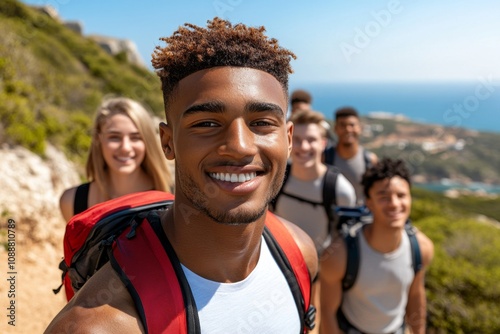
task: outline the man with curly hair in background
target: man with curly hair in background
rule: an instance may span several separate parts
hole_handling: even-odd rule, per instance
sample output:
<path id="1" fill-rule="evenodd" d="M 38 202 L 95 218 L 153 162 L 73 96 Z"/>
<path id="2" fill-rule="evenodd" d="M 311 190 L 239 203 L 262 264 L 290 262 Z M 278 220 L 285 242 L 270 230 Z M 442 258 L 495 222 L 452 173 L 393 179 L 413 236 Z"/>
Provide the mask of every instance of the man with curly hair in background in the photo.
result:
<path id="1" fill-rule="evenodd" d="M 423 233 L 408 225 L 412 202 L 410 172 L 404 161 L 399 159 L 384 158 L 379 162 L 368 169 L 363 176 L 362 183 L 367 206 L 373 215 L 373 222 L 364 224 L 355 224 L 349 231 L 349 237 L 356 237 L 356 243 L 348 243 L 348 238 L 338 234 L 324 253 L 321 265 L 321 334 L 354 333 L 390 333 L 403 334 L 408 326 L 413 334 L 424 334 L 426 330 L 426 307 L 425 274 L 434 256 L 434 246 L 432 241 Z M 353 254 L 358 254 L 358 266 L 356 274 L 352 270 Z M 413 246 L 409 234 L 414 236 L 418 247 Z M 414 262 L 415 253 L 418 249 L 418 261 Z"/>
<path id="2" fill-rule="evenodd" d="M 188 285 L 186 291 L 190 293 L 197 311 L 195 333 L 295 333 L 306 332 L 308 325 L 298 305 L 309 303 L 297 299 L 290 284 L 290 272 L 285 273 L 271 249 L 273 244 L 265 237 L 269 219 L 274 218 L 292 243 L 283 249 L 295 247 L 307 276 L 307 289 L 317 270 L 317 254 L 312 240 L 298 227 L 269 213 L 268 205 L 280 189 L 291 148 L 293 125 L 286 121 L 288 85 L 288 75 L 292 72 L 290 62 L 294 54 L 278 45 L 277 40 L 266 37 L 264 27 L 254 28 L 215 18 L 204 28 L 187 23 L 170 37 L 162 39 L 168 46 L 156 48 L 152 62 L 161 80 L 167 122 L 160 125 L 162 148 L 167 159 L 175 160 L 175 201 L 172 208 L 161 214 L 161 233 L 176 254 Z M 144 310 L 122 275 L 128 268 L 118 268 L 113 259 L 92 277 L 50 324 L 46 333 L 76 332 L 95 333 L 134 333 L 157 332 L 148 327 L 142 315 Z M 151 279 L 146 271 L 128 278 L 133 285 L 142 280 L 160 290 L 164 289 L 162 282 Z M 120 253 L 128 245 L 125 240 L 112 254 Z M 161 329 L 165 333 L 173 330 Z"/>

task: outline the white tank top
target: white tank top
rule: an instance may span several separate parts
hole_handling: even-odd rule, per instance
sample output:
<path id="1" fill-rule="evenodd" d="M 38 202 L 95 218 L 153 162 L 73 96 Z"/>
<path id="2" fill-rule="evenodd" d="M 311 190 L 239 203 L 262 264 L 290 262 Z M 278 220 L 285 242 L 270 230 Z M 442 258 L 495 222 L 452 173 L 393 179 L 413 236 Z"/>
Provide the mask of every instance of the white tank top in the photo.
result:
<path id="1" fill-rule="evenodd" d="M 367 242 L 362 231 L 359 238 L 360 254 L 359 272 L 355 283 L 351 289 L 344 293 L 342 305 L 342 311 L 349 322 L 361 331 L 369 333 L 389 333 L 397 331 L 403 323 L 408 297 L 408 292 L 414 278 L 414 272 L 412 264 L 411 248 L 409 238 L 406 232 L 402 230 L 402 240 L 399 247 L 395 251 L 383 254 L 372 249 Z"/>
<path id="2" fill-rule="evenodd" d="M 262 237 L 260 257 L 257 265 L 250 275 L 240 282 L 230 283 L 221 283 L 205 279 L 183 266 L 182 267 L 192 291 L 198 311 L 202 334 L 229 333 L 241 334 L 254 333 L 300 333 L 299 313 L 288 284 L 284 276 L 269 250 L 266 243 Z"/>

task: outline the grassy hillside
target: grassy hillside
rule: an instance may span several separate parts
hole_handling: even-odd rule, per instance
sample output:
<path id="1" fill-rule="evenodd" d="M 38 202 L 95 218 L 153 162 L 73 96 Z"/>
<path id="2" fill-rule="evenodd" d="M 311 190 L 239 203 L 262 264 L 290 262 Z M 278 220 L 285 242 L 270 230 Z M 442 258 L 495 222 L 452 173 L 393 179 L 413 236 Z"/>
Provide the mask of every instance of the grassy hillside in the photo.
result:
<path id="1" fill-rule="evenodd" d="M 127 96 L 138 100 L 150 108 L 152 112 L 161 115 L 163 109 L 159 78 L 151 71 L 129 64 L 123 54 L 114 57 L 107 54 L 94 42 L 73 32 L 48 16 L 30 8 L 15 0 L 1 0 L 0 5 L 0 73 L 0 142 L 20 144 L 38 153 L 43 153 L 46 140 L 64 149 L 68 155 L 79 160 L 84 159 L 90 142 L 89 131 L 94 111 L 103 97 L 109 94 Z"/>
<path id="2" fill-rule="evenodd" d="M 435 258 L 429 269 L 426 282 L 428 299 L 428 320 L 431 333 L 500 333 L 500 266 L 500 211 L 500 199 L 489 199 L 471 198 L 449 199 L 438 194 L 420 190 L 413 190 L 414 203 L 412 213 L 412 218 L 416 226 L 432 239 L 435 245 Z M 477 218 L 478 208 L 497 221 L 484 221 Z"/>

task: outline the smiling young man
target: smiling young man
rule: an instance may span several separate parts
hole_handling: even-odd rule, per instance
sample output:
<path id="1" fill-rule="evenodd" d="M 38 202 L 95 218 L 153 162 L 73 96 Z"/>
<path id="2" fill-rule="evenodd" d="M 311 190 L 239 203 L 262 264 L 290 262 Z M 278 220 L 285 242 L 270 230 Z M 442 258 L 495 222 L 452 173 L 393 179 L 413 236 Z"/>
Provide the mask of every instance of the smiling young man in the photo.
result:
<path id="1" fill-rule="evenodd" d="M 322 162 L 322 155 L 327 141 L 325 128 L 321 125 L 325 120 L 321 113 L 310 110 L 301 110 L 293 114 L 290 120 L 294 125 L 294 130 L 292 140 L 293 146 L 290 158 L 289 174 L 279 194 L 273 204 L 273 212 L 286 219 L 292 221 L 308 234 L 315 243 L 318 254 L 322 253 L 331 240 L 331 230 L 334 224 L 335 206 L 354 207 L 356 198 L 354 189 L 350 182 L 340 173 Z M 332 201 L 325 209 L 325 198 L 326 192 L 330 193 Z M 327 179 L 327 171 L 332 174 L 333 182 Z"/>
<path id="2" fill-rule="evenodd" d="M 319 256 L 331 241 L 331 236 L 334 230 L 335 218 L 335 207 L 339 206 L 348 207 L 354 207 L 356 200 L 355 191 L 350 182 L 333 168 L 326 165 L 322 162 L 322 155 L 327 142 L 326 130 L 322 125 L 325 119 L 321 113 L 310 110 L 302 110 L 294 112 L 289 120 L 295 125 L 292 139 L 293 145 L 290 159 L 289 174 L 278 196 L 273 201 L 273 212 L 279 216 L 292 221 L 309 235 L 315 244 Z M 312 293 L 313 302 L 319 313 L 319 281 L 316 277 Z M 319 315 L 315 321 L 320 324 Z"/>
<path id="3" fill-rule="evenodd" d="M 367 151 L 359 142 L 362 129 L 358 113 L 353 107 L 343 107 L 336 110 L 335 115 L 335 122 L 334 129 L 337 139 L 337 145 L 327 148 L 324 153 L 324 163 L 335 166 L 351 182 L 356 192 L 358 206 L 364 204 L 363 188 L 361 184 L 361 180 L 364 173 L 368 168 L 377 163 L 377 156 L 372 152 Z"/>
<path id="4" fill-rule="evenodd" d="M 320 333 L 404 333 L 405 326 L 409 326 L 414 334 L 425 334 L 426 316 L 426 301 L 424 281 L 425 272 L 433 257 L 433 243 L 420 230 L 415 233 L 419 245 L 422 267 L 415 273 L 413 266 L 411 241 L 405 229 L 411 210 L 410 174 L 403 161 L 386 158 L 366 171 L 362 181 L 366 198 L 366 204 L 373 215 L 373 222 L 357 230 L 359 250 L 359 267 L 357 277 L 351 288 L 343 292 L 343 281 L 346 271 L 348 256 L 344 238 L 339 236 L 326 251 L 321 267 L 321 324 Z"/>
<path id="5" fill-rule="evenodd" d="M 251 28 L 241 24 L 237 25 L 216 18 L 203 28 L 188 24 L 164 40 L 167 44 L 166 48 L 157 47 L 153 56 L 153 65 L 161 79 L 167 122 L 160 125 L 161 142 L 167 159 L 175 160 L 175 201 L 172 208 L 161 216 L 162 234 L 177 256 L 188 285 L 183 292 L 191 294 L 195 306 L 200 333 L 299 333 L 307 330 L 289 281 L 289 275 L 285 275 L 271 251 L 273 245 L 263 237 L 264 227 L 273 216 L 267 212 L 268 205 L 280 189 L 290 151 L 293 126 L 286 121 L 288 75 L 291 71 L 290 60 L 295 57 L 291 52 L 278 46 L 277 41 L 264 35 L 264 28 Z M 128 268 L 120 268 L 107 264 L 91 278 L 48 327 L 47 333 L 74 332 L 76 328 L 83 333 L 142 333 L 148 330 L 135 294 L 122 275 Z M 296 248 L 306 270 L 308 287 L 317 270 L 317 257 L 314 244 L 307 234 L 289 222 L 281 220 L 285 233 L 291 235 L 292 245 L 282 245 L 283 249 Z M 132 285 L 146 279 L 147 284 L 160 286 L 169 282 L 153 281 L 145 271 L 128 278 Z M 118 257 L 129 242 L 125 241 L 113 250 Z"/>

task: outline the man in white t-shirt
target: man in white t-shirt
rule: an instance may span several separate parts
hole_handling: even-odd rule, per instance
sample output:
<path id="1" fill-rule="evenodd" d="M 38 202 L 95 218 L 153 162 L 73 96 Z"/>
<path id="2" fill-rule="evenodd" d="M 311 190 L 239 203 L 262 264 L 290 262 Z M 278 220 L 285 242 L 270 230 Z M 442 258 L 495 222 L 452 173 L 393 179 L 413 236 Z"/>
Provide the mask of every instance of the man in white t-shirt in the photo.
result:
<path id="1" fill-rule="evenodd" d="M 113 250 L 114 258 L 91 277 L 47 328 L 46 333 L 148 333 L 149 315 L 166 320 L 166 327 L 149 333 L 184 332 L 167 328 L 176 324 L 187 311 L 197 314 L 179 324 L 183 328 L 197 322 L 201 333 L 233 333 L 237 331 L 255 333 L 303 333 L 312 326 L 308 306 L 310 278 L 316 275 L 318 261 L 314 245 L 307 234 L 291 223 L 275 217 L 268 212 L 268 204 L 280 190 L 291 146 L 293 127 L 286 119 L 288 88 L 288 75 L 291 71 L 290 60 L 296 56 L 265 35 L 264 27 L 251 27 L 215 18 L 204 27 L 187 24 L 163 40 L 168 45 L 156 48 L 151 61 L 161 79 L 167 123 L 160 123 L 160 137 L 165 158 L 175 161 L 175 200 L 171 208 L 162 213 L 150 238 L 145 232 L 146 221 L 135 227 L 129 239 L 125 236 Z M 156 262 L 132 277 L 122 274 L 127 268 L 117 266 L 118 258 L 127 258 L 127 251 L 139 236 L 158 243 L 160 250 L 147 259 Z M 168 262 L 167 252 L 175 252 L 179 266 L 176 278 L 185 276 L 184 298 L 197 308 L 196 312 L 164 294 L 175 283 L 162 276 L 158 279 L 151 275 L 152 269 Z M 279 244 L 294 254 L 289 260 L 297 263 L 289 270 L 282 269 L 283 258 L 273 256 L 274 243 L 267 236 L 265 226 L 282 226 L 279 236 L 289 236 L 289 240 Z M 168 307 L 144 309 L 137 295 L 136 282 L 144 286 L 161 287 L 149 292 L 144 301 L 157 304 L 169 301 Z M 299 289 L 289 285 L 293 276 L 301 279 Z M 145 250 L 134 252 L 140 258 Z"/>

